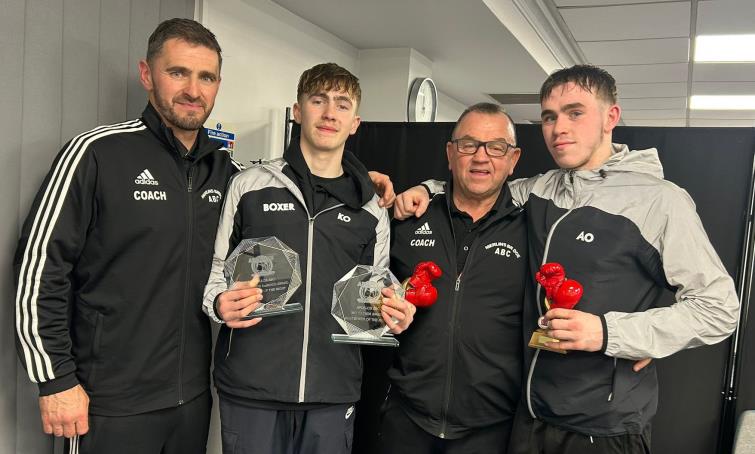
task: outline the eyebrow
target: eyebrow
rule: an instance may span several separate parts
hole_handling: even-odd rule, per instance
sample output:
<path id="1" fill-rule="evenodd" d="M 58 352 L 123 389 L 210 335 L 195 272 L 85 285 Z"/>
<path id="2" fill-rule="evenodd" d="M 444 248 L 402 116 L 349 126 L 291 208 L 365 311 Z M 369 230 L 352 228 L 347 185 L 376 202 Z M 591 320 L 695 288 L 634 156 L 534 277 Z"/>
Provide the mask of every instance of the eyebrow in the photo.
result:
<path id="1" fill-rule="evenodd" d="M 560 108 L 560 111 L 566 111 L 577 108 L 582 108 L 586 107 L 582 103 L 576 102 L 577 103 L 573 103 L 567 104 L 565 105 Z M 541 112 L 541 118 L 542 118 L 548 115 L 552 115 L 556 113 L 554 110 L 550 109 L 546 109 Z"/>
<path id="2" fill-rule="evenodd" d="M 506 141 L 504 142 L 511 144 L 512 142 L 508 139 L 504 137 L 493 138 L 493 139 L 487 141 L 483 141 L 476 138 L 467 134 L 463 136 L 453 140 L 465 139 L 469 139 L 481 142 Z"/>
<path id="3" fill-rule="evenodd" d="M 199 76 L 202 77 L 209 77 L 213 78 L 213 80 L 217 79 L 218 75 L 213 72 L 209 71 L 200 71 Z"/>
<path id="4" fill-rule="evenodd" d="M 173 72 L 177 71 L 184 72 L 190 72 L 188 68 L 181 66 L 177 66 L 179 65 L 175 66 L 172 66 L 165 69 L 166 72 Z"/>
<path id="5" fill-rule="evenodd" d="M 344 95 L 338 95 L 333 97 L 333 100 L 338 101 L 342 101 L 349 102 L 350 104 L 354 104 L 353 103 L 352 99 L 348 96 Z M 327 99 L 331 99 L 330 98 L 325 92 L 320 92 L 318 93 L 314 93 L 308 96 L 311 97 L 309 98 L 316 97 Z"/>

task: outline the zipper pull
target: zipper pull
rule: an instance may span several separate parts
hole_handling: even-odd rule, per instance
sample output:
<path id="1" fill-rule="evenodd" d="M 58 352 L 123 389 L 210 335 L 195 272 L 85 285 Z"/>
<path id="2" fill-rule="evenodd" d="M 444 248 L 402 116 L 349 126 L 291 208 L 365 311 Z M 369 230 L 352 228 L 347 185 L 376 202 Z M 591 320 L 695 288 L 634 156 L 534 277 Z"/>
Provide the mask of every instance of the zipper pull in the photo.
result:
<path id="1" fill-rule="evenodd" d="M 191 193 L 193 189 L 193 177 L 191 171 L 192 170 L 189 170 L 188 175 L 188 192 Z"/>
<path id="2" fill-rule="evenodd" d="M 460 280 L 463 273 L 461 275 L 460 273 L 456 280 L 455 285 L 455 291 L 459 291 L 460 285 Z"/>

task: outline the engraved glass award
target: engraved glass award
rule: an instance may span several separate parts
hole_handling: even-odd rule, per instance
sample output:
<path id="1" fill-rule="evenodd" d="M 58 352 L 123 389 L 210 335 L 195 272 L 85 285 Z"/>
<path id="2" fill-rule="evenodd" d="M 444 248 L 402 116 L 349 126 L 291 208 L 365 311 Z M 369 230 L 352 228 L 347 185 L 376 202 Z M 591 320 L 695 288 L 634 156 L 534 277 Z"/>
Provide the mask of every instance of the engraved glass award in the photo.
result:
<path id="1" fill-rule="evenodd" d="M 271 316 L 299 312 L 303 310 L 302 304 L 288 302 L 301 284 L 301 273 L 298 254 L 275 236 L 259 238 L 243 239 L 225 261 L 224 273 L 229 289 L 235 282 L 251 280 L 256 273 L 260 278 L 258 286 L 263 292 L 262 305 L 243 319 Z"/>
<path id="2" fill-rule="evenodd" d="M 334 285 L 331 314 L 347 334 L 332 334 L 332 340 L 337 343 L 344 343 L 389 346 L 397 347 L 399 343 L 393 336 L 388 333 L 389 328 L 383 320 L 381 310 L 382 298 L 381 289 L 391 286 L 399 296 L 404 297 L 404 290 L 398 280 L 388 269 L 362 265 L 357 265 L 338 281 Z"/>

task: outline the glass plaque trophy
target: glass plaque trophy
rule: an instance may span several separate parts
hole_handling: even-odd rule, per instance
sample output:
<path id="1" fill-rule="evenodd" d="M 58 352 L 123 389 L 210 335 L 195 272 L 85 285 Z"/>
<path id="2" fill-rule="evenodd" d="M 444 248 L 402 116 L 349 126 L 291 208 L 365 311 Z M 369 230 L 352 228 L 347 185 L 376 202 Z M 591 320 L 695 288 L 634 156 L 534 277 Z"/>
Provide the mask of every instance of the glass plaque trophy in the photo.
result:
<path id="1" fill-rule="evenodd" d="M 332 340 L 337 343 L 359 344 L 397 347 L 399 344 L 398 340 L 388 333 L 389 328 L 383 319 L 381 310 L 382 300 L 381 289 L 391 286 L 399 296 L 404 297 L 405 292 L 398 280 L 388 269 L 362 265 L 357 265 L 337 282 L 334 286 L 331 314 L 347 334 L 332 334 Z"/>
<path id="2" fill-rule="evenodd" d="M 258 286 L 263 292 L 262 305 L 243 319 L 279 315 L 299 312 L 304 309 L 300 303 L 290 303 L 289 301 L 301 284 L 301 273 L 298 254 L 274 236 L 261 238 L 243 239 L 225 261 L 224 273 L 229 289 L 235 282 L 251 280 L 256 273 L 260 278 Z"/>

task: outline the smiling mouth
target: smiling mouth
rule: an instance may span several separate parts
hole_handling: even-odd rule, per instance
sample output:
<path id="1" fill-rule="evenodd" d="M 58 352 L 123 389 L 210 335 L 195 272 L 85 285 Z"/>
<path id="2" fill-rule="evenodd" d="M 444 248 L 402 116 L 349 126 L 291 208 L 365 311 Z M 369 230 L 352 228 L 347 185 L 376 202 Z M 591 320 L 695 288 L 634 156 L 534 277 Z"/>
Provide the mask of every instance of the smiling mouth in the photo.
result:
<path id="1" fill-rule="evenodd" d="M 477 176 L 485 176 L 490 174 L 490 172 L 486 170 L 478 169 L 470 169 L 470 173 Z"/>
<path id="2" fill-rule="evenodd" d="M 182 107 L 189 110 L 198 111 L 203 111 L 204 109 L 204 104 L 194 103 L 179 102 L 175 104 L 177 104 Z"/>
<path id="3" fill-rule="evenodd" d="M 337 131 L 336 129 L 327 127 L 319 126 L 318 125 L 317 129 L 324 132 L 329 133 L 336 133 Z"/>

